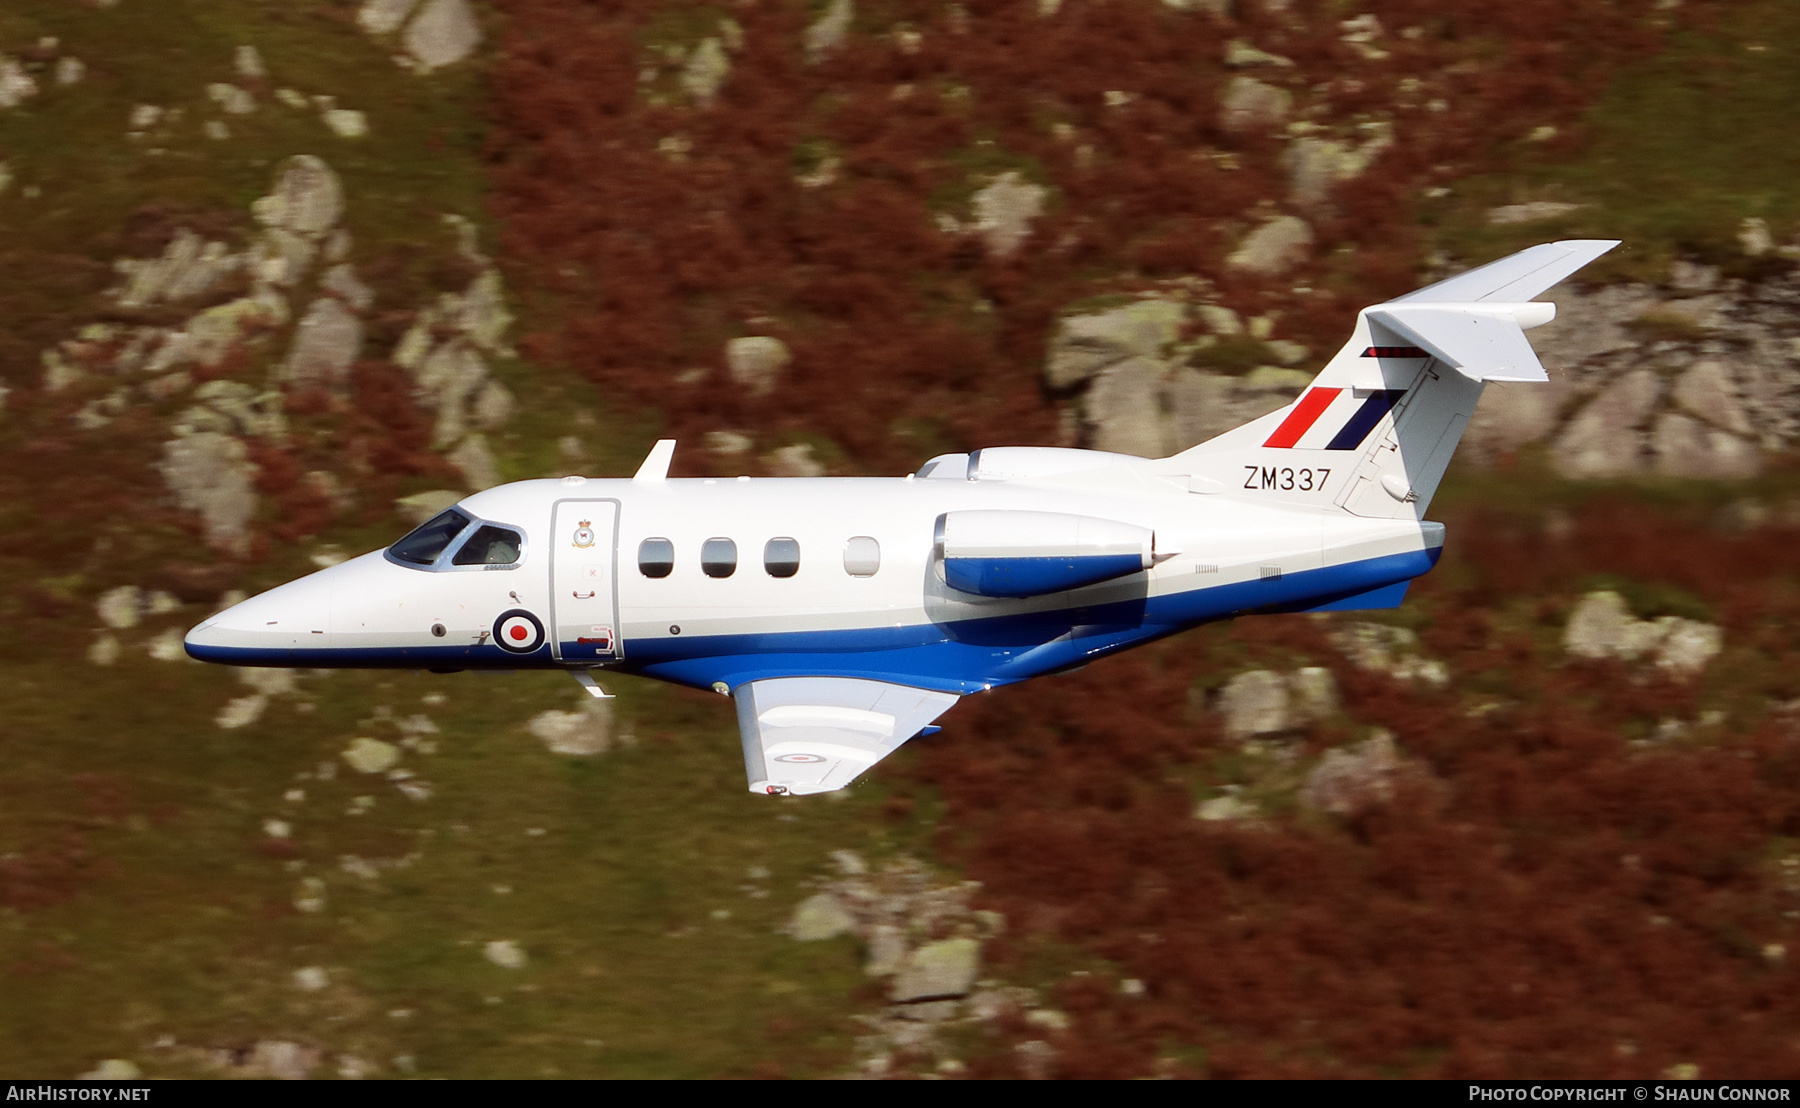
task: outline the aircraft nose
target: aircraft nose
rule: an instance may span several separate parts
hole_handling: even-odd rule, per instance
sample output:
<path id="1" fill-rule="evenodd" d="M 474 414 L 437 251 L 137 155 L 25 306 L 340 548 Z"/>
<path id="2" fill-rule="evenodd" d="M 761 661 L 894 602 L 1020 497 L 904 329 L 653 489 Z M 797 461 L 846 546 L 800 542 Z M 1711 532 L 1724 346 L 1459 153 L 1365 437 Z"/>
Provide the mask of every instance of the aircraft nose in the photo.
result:
<path id="1" fill-rule="evenodd" d="M 327 633 L 330 608 L 331 583 L 316 574 L 262 593 L 215 615 L 190 630 L 183 641 L 188 655 L 198 660 L 235 665 L 293 665 L 297 652 L 308 649 Z"/>

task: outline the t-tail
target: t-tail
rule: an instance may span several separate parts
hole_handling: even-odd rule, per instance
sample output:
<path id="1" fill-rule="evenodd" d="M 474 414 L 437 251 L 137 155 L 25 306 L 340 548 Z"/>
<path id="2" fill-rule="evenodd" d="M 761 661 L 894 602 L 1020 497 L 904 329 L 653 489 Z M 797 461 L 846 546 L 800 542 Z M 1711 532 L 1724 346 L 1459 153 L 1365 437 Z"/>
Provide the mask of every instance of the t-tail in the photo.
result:
<path id="1" fill-rule="evenodd" d="M 1187 474 L 1194 491 L 1226 492 L 1274 487 L 1316 489 L 1338 510 L 1369 518 L 1420 518 L 1431 500 L 1487 382 L 1543 382 L 1549 380 L 1523 331 L 1554 319 L 1555 304 L 1531 300 L 1619 244 L 1616 240 L 1570 240 L 1536 246 L 1360 312 L 1353 336 L 1293 404 L 1156 463 L 1158 471 Z"/>

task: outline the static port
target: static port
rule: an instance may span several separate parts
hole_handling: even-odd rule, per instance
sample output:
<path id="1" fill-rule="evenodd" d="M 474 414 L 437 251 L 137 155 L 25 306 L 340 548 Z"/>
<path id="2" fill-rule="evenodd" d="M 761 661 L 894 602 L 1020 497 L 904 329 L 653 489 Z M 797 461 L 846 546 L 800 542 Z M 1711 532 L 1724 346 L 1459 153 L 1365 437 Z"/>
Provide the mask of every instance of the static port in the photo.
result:
<path id="1" fill-rule="evenodd" d="M 431 632 L 434 637 L 444 637 L 447 633 L 447 628 L 441 623 L 434 623 L 431 627 Z"/>

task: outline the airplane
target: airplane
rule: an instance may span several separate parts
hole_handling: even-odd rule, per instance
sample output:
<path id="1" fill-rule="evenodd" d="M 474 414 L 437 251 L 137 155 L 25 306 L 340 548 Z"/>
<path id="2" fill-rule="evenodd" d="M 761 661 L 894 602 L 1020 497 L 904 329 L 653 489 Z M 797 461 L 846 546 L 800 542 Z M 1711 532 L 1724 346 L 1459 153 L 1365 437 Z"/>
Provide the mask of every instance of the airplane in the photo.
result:
<path id="1" fill-rule="evenodd" d="M 1441 555 L 1444 526 L 1422 518 L 1487 382 L 1548 381 L 1524 331 L 1555 318 L 1555 304 L 1532 299 L 1619 244 L 1611 239 L 1544 243 L 1359 312 L 1352 337 L 1292 404 L 1164 459 L 1053 447 L 998 447 L 938 456 L 905 478 L 669 478 L 674 440 L 659 440 L 631 479 L 531 479 L 476 492 L 392 544 L 240 602 L 191 629 L 184 642 L 192 658 L 236 666 L 518 670 L 565 669 L 597 697 L 596 669 L 640 675 L 733 697 L 751 792 L 799 796 L 841 789 L 911 738 L 939 730 L 934 722 L 962 697 L 1063 670 L 1211 621 L 1247 614 L 1392 608 Z"/>

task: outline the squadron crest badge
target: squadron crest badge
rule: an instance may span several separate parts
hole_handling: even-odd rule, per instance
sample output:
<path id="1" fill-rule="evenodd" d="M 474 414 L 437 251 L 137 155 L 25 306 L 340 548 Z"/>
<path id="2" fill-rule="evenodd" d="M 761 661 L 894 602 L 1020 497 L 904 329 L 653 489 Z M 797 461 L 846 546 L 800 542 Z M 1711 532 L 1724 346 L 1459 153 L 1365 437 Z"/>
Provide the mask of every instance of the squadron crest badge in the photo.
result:
<path id="1" fill-rule="evenodd" d="M 578 548 L 587 548 L 593 546 L 595 542 L 595 535 L 591 528 L 591 520 L 581 520 L 573 535 L 573 545 Z"/>

